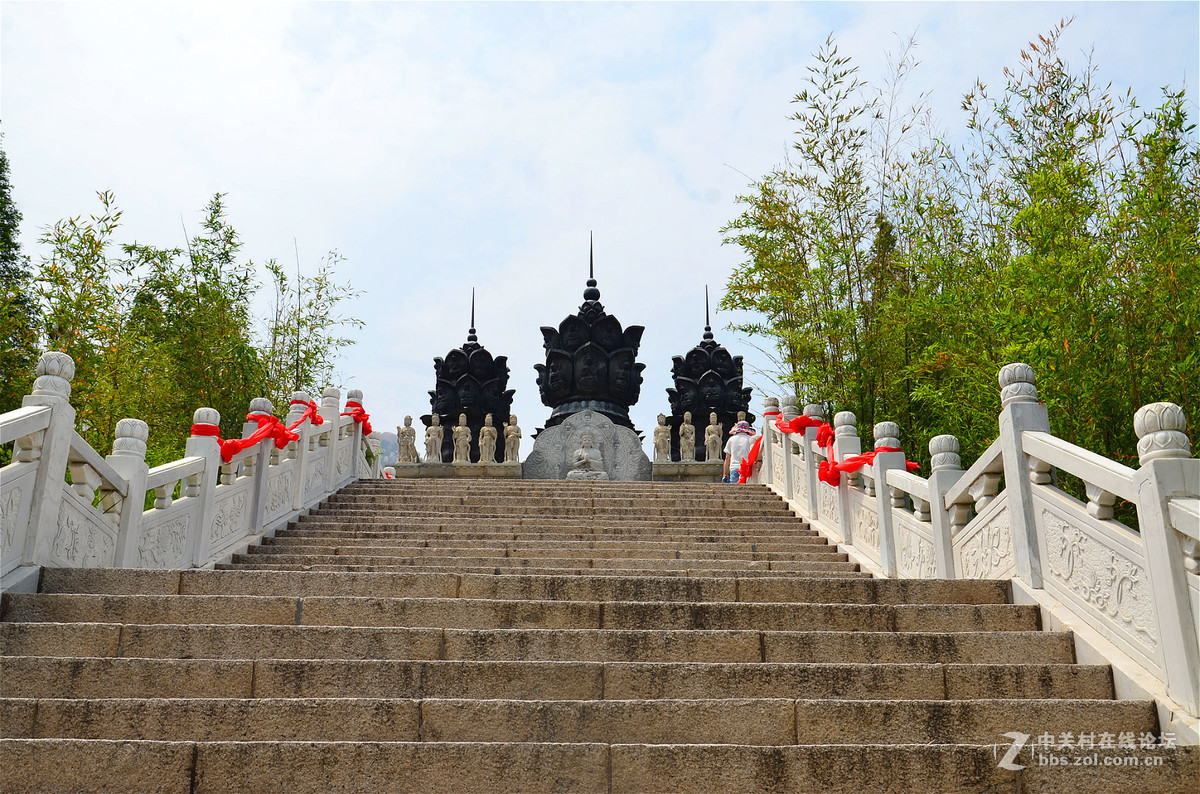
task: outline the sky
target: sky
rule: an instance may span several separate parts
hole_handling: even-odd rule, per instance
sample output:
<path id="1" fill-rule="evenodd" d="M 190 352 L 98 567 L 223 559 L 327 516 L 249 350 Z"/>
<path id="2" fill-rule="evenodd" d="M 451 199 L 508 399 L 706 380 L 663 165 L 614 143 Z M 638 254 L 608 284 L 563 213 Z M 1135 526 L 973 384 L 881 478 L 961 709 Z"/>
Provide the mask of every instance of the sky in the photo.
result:
<path id="1" fill-rule="evenodd" d="M 311 275 L 330 249 L 345 257 L 336 274 L 363 293 L 343 309 L 366 323 L 339 357 L 336 386 L 361 389 L 375 428 L 388 429 L 429 411 L 435 358 L 465 343 L 474 287 L 479 343 L 509 359 L 513 406 L 527 439 L 551 414 L 538 397 L 534 364 L 544 361 L 540 331 L 578 310 L 587 276 L 589 234 L 594 234 L 596 276 L 606 309 L 623 323 L 646 326 L 638 360 L 647 366 L 633 422 L 646 436 L 667 404 L 671 360 L 702 340 L 706 284 L 715 307 L 744 252 L 722 242 L 721 227 L 738 215 L 737 195 L 783 160 L 793 134 L 791 99 L 801 90 L 812 55 L 830 34 L 876 86 L 887 76 L 887 59 L 912 35 L 920 62 L 907 90 L 927 92 L 939 126 L 962 130 L 961 96 L 979 79 L 997 88 L 1027 42 L 1072 16 L 1060 48 L 1074 67 L 1091 56 L 1101 79 L 1153 106 L 1161 86 L 1186 87 L 1190 118 L 1196 120 L 1200 4 L 1193 2 L 400 3 L 386 2 L 5 2 L 0 3 L 0 121 L 25 252 L 38 258 L 40 234 L 61 218 L 98 212 L 97 191 L 112 190 L 124 217 L 116 240 L 182 247 L 185 230 L 196 233 L 208 198 L 220 191 L 248 258 L 261 265 L 272 258 Z M 761 344 L 724 328 L 746 315 L 713 311 L 715 338 L 745 360 L 756 415 L 766 394 L 780 394 Z M 270 302 L 264 268 L 256 313 L 265 318 Z"/>

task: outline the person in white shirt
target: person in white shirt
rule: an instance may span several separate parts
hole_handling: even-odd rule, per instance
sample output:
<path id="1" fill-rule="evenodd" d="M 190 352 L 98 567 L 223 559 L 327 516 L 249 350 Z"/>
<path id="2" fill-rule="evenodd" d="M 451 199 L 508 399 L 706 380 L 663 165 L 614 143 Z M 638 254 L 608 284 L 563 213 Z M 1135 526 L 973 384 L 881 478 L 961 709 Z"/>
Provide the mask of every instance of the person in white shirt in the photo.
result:
<path id="1" fill-rule="evenodd" d="M 738 482 L 741 462 L 750 451 L 753 445 L 755 433 L 747 421 L 739 421 L 729 432 L 730 437 L 724 448 L 723 482 Z"/>

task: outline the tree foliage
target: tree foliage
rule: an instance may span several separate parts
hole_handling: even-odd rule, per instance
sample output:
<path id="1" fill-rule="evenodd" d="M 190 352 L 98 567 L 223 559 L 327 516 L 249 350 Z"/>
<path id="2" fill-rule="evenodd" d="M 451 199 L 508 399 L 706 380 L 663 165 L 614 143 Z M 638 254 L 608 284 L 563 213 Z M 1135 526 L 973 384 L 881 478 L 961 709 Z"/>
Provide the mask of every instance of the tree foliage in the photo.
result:
<path id="1" fill-rule="evenodd" d="M 274 390 L 272 397 L 276 404 L 283 404 L 293 390 L 303 390 L 316 398 L 334 376 L 337 350 L 355 343 L 353 339 L 339 335 L 334 329 L 360 328 L 365 324 L 359 319 L 339 313 L 338 305 L 360 295 L 349 283 L 341 284 L 335 280 L 335 268 L 345 259 L 336 251 L 329 251 L 314 275 L 306 277 L 299 274 L 292 281 L 274 259 L 267 264 L 274 290 L 272 313 L 267 323 L 265 345 L 266 379 Z"/>
<path id="2" fill-rule="evenodd" d="M 301 315 L 285 312 L 267 320 L 271 329 L 264 340 L 256 331 L 260 323 L 251 306 L 258 290 L 257 265 L 242 256 L 239 235 L 227 218 L 222 194 L 214 195 L 205 208 L 199 233 L 186 237 L 184 248 L 167 248 L 135 242 L 118 245 L 113 241 L 122 221 L 112 193 L 101 192 L 99 213 L 63 219 L 44 232 L 31 295 L 45 348 L 66 352 L 77 362 L 71 403 L 77 408 L 80 432 L 96 449 L 107 449 L 117 420 L 136 416 L 151 425 L 148 459 L 152 465 L 179 456 L 196 408 L 209 406 L 221 412 L 223 437 L 239 437 L 251 396 L 271 396 L 280 415 L 287 412 L 286 396 L 298 383 L 311 388 L 331 375 L 338 347 L 352 342 L 332 332 L 341 325 L 361 326 L 360 320 L 337 313 L 338 304 L 358 294 L 333 282 L 333 268 L 342 259 L 326 260 L 316 276 L 300 279 L 299 290 L 312 299 Z M 294 368 L 273 327 L 282 320 L 304 344 L 322 346 L 318 354 L 308 350 Z M 7 411 L 19 403 L 18 393 L 0 408 Z"/>
<path id="3" fill-rule="evenodd" d="M 7 154 L 0 148 L 0 406 L 10 406 L 18 404 L 32 382 L 32 369 L 38 355 L 39 318 L 32 288 L 33 278 L 27 257 L 21 251 L 18 236 L 22 216 L 12 199 Z"/>
<path id="4" fill-rule="evenodd" d="M 926 461 L 928 438 L 945 432 L 958 435 L 968 456 L 978 455 L 995 436 L 999 367 L 1016 360 L 1032 364 L 1059 435 L 1114 458 L 1130 460 L 1135 448 L 1131 416 L 1143 403 L 1169 399 L 1197 418 L 1200 401 L 1200 148 L 1181 93 L 1166 88 L 1156 108 L 1143 112 L 1128 91 L 1122 97 L 1100 83 L 1094 63 L 1074 71 L 1058 50 L 1064 23 L 1029 44 L 994 99 L 980 82 L 964 97 L 965 127 L 956 143 L 936 134 L 923 103 L 900 109 L 896 102 L 917 63 L 906 46 L 881 87 L 872 88 L 831 40 L 815 54 L 805 89 L 795 97 L 797 130 L 790 158 L 739 198 L 743 212 L 725 227 L 726 242 L 743 248 L 748 259 L 729 280 L 723 306 L 757 311 L 762 319 L 739 328 L 774 339 L 785 369 L 780 375 L 803 399 L 857 412 L 863 433 L 883 418 L 900 422 L 910 457 Z"/>

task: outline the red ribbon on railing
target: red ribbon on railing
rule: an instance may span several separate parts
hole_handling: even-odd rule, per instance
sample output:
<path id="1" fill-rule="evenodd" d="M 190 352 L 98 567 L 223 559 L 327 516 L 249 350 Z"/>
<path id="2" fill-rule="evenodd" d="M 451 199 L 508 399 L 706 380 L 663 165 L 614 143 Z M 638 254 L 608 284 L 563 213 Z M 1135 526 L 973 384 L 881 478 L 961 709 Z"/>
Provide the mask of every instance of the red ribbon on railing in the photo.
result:
<path id="1" fill-rule="evenodd" d="M 788 422 L 778 419 L 775 423 L 776 428 L 783 434 L 801 433 L 806 429 L 813 427 L 817 428 L 816 440 L 819 446 L 826 450 L 826 460 L 819 463 L 818 479 L 835 487 L 839 485 L 841 472 L 854 473 L 866 465 L 872 465 L 877 454 L 881 452 L 902 452 L 899 447 L 879 447 L 873 451 L 851 456 L 841 462 L 836 461 L 833 448 L 834 432 L 829 423 L 809 416 L 798 416 Z M 905 465 L 909 472 L 919 470 L 919 464 L 906 460 Z"/>
<path id="2" fill-rule="evenodd" d="M 362 425 L 362 431 L 364 435 L 369 435 L 372 431 L 368 415 L 359 402 L 347 400 L 346 407 L 352 409 L 340 414 L 342 416 L 351 416 L 356 423 Z"/>
<path id="3" fill-rule="evenodd" d="M 318 412 L 318 407 L 315 402 L 292 401 L 292 405 L 306 404 L 306 411 L 294 422 L 286 428 L 277 417 L 267 414 L 247 414 L 246 422 L 255 422 L 259 428 L 248 437 L 235 439 L 220 439 L 219 434 L 219 427 L 211 424 L 193 424 L 190 433 L 194 436 L 215 437 L 218 444 L 223 462 L 229 463 L 235 455 L 267 438 L 273 438 L 277 448 L 282 449 L 289 443 L 298 439 L 300 435 L 294 431 L 307 419 L 314 425 L 323 424 L 323 419 Z"/>
<path id="4" fill-rule="evenodd" d="M 300 405 L 306 406 L 305 410 L 297 420 L 288 426 L 288 430 L 293 431 L 308 418 L 313 426 L 323 424 L 323 418 L 319 413 L 319 408 L 315 401 L 310 401 L 294 400 L 289 403 L 293 406 Z"/>
<path id="5" fill-rule="evenodd" d="M 864 466 L 872 465 L 877 454 L 884 452 L 903 452 L 899 447 L 879 447 L 872 451 L 848 457 L 845 461 L 839 462 L 834 461 L 831 453 L 827 460 L 820 463 L 818 471 L 818 476 L 820 480 L 836 487 L 840 483 L 840 472 L 852 473 L 856 472 Z M 905 465 L 908 471 L 915 471 L 919 468 L 919 464 L 906 460 Z"/>
<path id="6" fill-rule="evenodd" d="M 775 425 L 780 432 L 787 433 L 800 433 L 810 427 L 819 427 L 823 425 L 828 425 L 824 421 L 808 415 L 800 415 L 785 423 L 781 418 L 776 420 Z"/>

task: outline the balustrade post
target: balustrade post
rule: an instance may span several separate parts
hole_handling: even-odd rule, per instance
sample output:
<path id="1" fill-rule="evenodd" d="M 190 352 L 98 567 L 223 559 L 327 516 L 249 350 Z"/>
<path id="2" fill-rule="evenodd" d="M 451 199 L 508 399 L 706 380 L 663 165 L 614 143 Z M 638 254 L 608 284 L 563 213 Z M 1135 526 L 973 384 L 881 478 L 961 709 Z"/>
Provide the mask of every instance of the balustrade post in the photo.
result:
<path id="1" fill-rule="evenodd" d="M 1200 659 L 1196 620 L 1189 593 L 1188 576 L 1196 576 L 1196 538 L 1188 535 L 1185 542 L 1173 525 L 1168 504 L 1172 498 L 1200 498 L 1200 460 L 1191 457 L 1185 414 L 1177 404 L 1161 402 L 1144 406 L 1137 411 L 1134 420 L 1140 466 L 1132 479 L 1137 495 L 1137 514 L 1156 611 L 1167 692 L 1193 715 L 1200 714 L 1200 688 L 1197 681 Z"/>
<path id="2" fill-rule="evenodd" d="M 800 443 L 803 456 L 806 487 L 808 500 L 807 509 L 808 516 L 816 516 L 818 507 L 818 462 L 812 450 L 818 430 L 810 427 L 805 429 L 802 434 Z M 803 410 L 804 415 L 824 422 L 824 409 L 822 404 L 806 404 Z"/>
<path id="3" fill-rule="evenodd" d="M 778 398 L 768 396 L 764 398 L 763 416 L 763 440 L 760 446 L 760 457 L 764 457 L 762 465 L 763 481 L 770 485 L 775 486 L 779 473 L 774 471 L 773 445 L 773 438 L 778 432 L 774 425 L 775 421 L 781 416 Z"/>
<path id="4" fill-rule="evenodd" d="M 1036 533 L 1036 521 L 1032 498 L 1031 477 L 1042 478 L 1045 474 L 1030 469 L 1030 460 L 1023 448 L 1023 433 L 1027 431 L 1050 432 L 1047 409 L 1038 399 L 1034 371 L 1028 364 L 1012 363 L 1002 368 L 998 378 L 1001 389 L 1001 409 L 999 424 L 1005 483 L 1010 517 L 1014 556 L 1017 575 L 1030 586 L 1039 589 L 1044 586 Z"/>
<path id="5" fill-rule="evenodd" d="M 783 476 L 784 498 L 790 502 L 794 496 L 794 477 L 792 461 L 794 452 L 790 434 L 781 433 Z M 791 421 L 798 415 L 795 395 L 785 395 L 781 400 L 781 420 L 786 423 Z"/>
<path id="6" fill-rule="evenodd" d="M 141 521 L 143 517 L 147 475 L 149 468 L 145 460 L 148 437 L 148 426 L 144 421 L 126 417 L 116 424 L 113 450 L 106 460 L 125 480 L 126 494 L 124 498 L 117 499 L 115 493 L 111 493 L 102 498 L 101 506 L 108 518 L 116 523 L 118 529 L 114 564 L 118 567 L 140 567 Z"/>
<path id="7" fill-rule="evenodd" d="M 192 431 L 185 445 L 185 457 L 198 457 L 204 459 L 204 467 L 202 473 L 190 475 L 184 480 L 183 496 L 200 500 L 196 516 L 196 526 L 189 528 L 189 557 L 194 567 L 204 564 L 211 555 L 212 524 L 214 519 L 215 490 L 220 476 L 221 456 L 217 436 L 220 424 L 220 412 L 208 407 L 201 407 L 194 412 Z"/>
<path id="8" fill-rule="evenodd" d="M 362 424 L 356 421 L 351 425 L 350 444 L 350 450 L 349 475 L 352 481 L 364 477 L 366 473 L 360 470 L 359 458 L 363 439 Z M 358 389 L 351 389 L 347 392 L 345 410 L 350 411 L 355 405 L 361 409 L 363 396 L 362 391 Z"/>
<path id="9" fill-rule="evenodd" d="M 270 474 L 270 464 L 274 447 L 274 438 L 268 438 L 259 442 L 258 448 L 250 458 L 253 466 L 252 474 L 253 478 L 250 520 L 248 530 L 249 536 L 263 532 L 267 487 Z M 249 416 L 273 416 L 273 405 L 268 398 L 259 397 L 251 400 L 248 421 L 243 426 L 243 439 L 259 429 L 257 422 L 249 421 Z"/>
<path id="10" fill-rule="evenodd" d="M 47 406 L 51 412 L 49 426 L 27 445 L 19 444 L 24 460 L 37 459 L 38 465 L 30 498 L 31 510 L 21 563 L 53 564 L 51 550 L 57 530 L 70 448 L 75 421 L 76 411 L 70 403 L 71 381 L 75 374 L 75 363 L 67 354 L 60 352 L 47 352 L 42 354 L 36 366 L 37 375 L 32 393 L 23 398 L 22 407 Z"/>
<path id="11" fill-rule="evenodd" d="M 907 495 L 887 484 L 887 473 L 892 470 L 906 471 L 905 456 L 903 452 L 891 452 L 877 451 L 882 448 L 900 448 L 899 427 L 896 422 L 881 422 L 874 426 L 874 447 L 877 452 L 872 465 L 875 482 L 876 502 L 878 521 L 881 567 L 886 577 L 895 578 L 898 574 L 897 556 L 893 516 L 893 508 L 900 506 Z"/>
<path id="12" fill-rule="evenodd" d="M 339 449 L 340 442 L 339 438 L 341 417 L 340 413 L 341 391 L 333 386 L 323 389 L 320 413 L 329 430 L 322 445 L 327 446 L 326 452 L 324 492 L 321 499 L 333 492 L 336 482 L 336 459 Z"/>
<path id="13" fill-rule="evenodd" d="M 833 456 L 836 461 L 842 461 L 861 452 L 861 441 L 858 435 L 856 415 L 848 410 L 835 414 L 833 425 L 834 431 Z M 839 527 L 843 541 L 848 544 L 854 544 L 854 533 L 850 505 L 850 491 L 860 475 L 847 473 L 840 478 L 837 490 Z"/>
<path id="14" fill-rule="evenodd" d="M 930 517 L 934 546 L 936 573 L 939 578 L 956 578 L 953 550 L 953 530 L 950 512 L 945 505 L 945 495 L 963 475 L 958 438 L 952 435 L 939 435 L 930 440 L 929 447 L 931 458 L 931 472 L 928 480 L 930 495 Z"/>
<path id="15" fill-rule="evenodd" d="M 302 503 L 309 462 L 309 440 L 313 432 L 311 420 L 297 427 L 295 431 L 300 437 L 293 443 L 295 454 L 295 467 L 291 499 L 291 510 L 300 510 Z M 305 391 L 294 391 L 290 397 L 289 412 L 286 423 L 290 426 L 301 418 L 312 400 Z"/>

